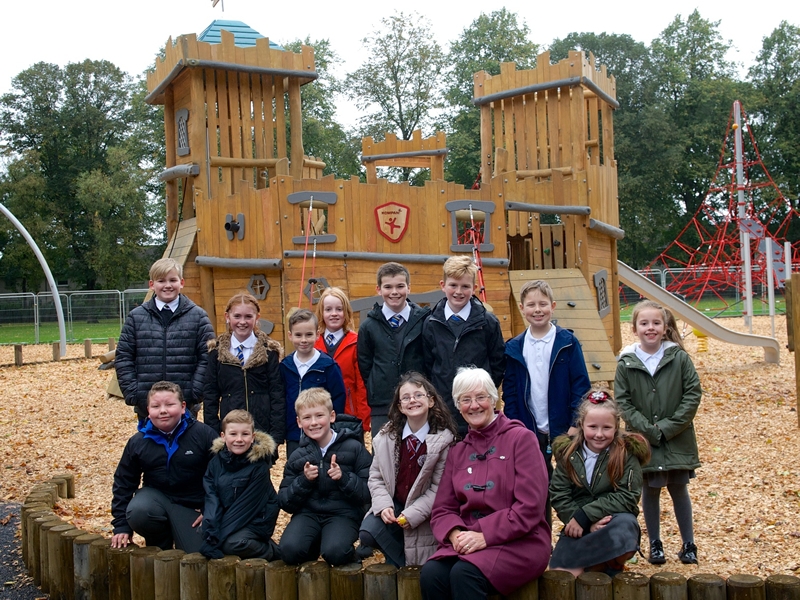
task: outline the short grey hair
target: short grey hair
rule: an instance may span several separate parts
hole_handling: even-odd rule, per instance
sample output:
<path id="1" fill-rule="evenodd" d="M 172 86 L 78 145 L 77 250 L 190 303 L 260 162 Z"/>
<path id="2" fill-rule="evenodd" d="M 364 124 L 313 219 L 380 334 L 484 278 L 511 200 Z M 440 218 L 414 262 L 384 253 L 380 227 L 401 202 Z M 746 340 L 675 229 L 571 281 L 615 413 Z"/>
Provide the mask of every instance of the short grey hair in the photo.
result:
<path id="1" fill-rule="evenodd" d="M 464 395 L 473 390 L 481 389 L 492 398 L 494 407 L 496 407 L 499 397 L 497 388 L 488 372 L 484 369 L 473 366 L 467 366 L 459 368 L 453 381 L 452 391 L 452 395 L 456 408 L 458 408 L 458 400 Z"/>

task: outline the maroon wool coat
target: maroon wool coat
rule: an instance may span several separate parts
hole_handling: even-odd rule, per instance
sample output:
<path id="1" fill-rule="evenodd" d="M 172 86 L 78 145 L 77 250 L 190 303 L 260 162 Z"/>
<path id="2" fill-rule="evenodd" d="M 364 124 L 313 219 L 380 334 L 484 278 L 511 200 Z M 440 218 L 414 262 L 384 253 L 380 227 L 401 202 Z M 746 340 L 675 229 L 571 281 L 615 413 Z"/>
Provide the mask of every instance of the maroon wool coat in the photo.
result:
<path id="1" fill-rule="evenodd" d="M 536 436 L 519 421 L 507 419 L 501 412 L 492 423 L 480 430 L 470 429 L 465 439 L 451 448 L 432 510 L 431 527 L 440 547 L 430 560 L 458 556 L 447 536 L 455 528 L 483 532 L 487 548 L 459 558 L 475 565 L 501 594 L 506 595 L 542 574 L 549 563 L 551 548 L 551 534 L 545 518 L 545 509 L 548 490 L 548 476 Z M 478 491 L 472 486 L 485 486 L 486 490 Z M 482 461 L 478 455 L 486 455 Z"/>

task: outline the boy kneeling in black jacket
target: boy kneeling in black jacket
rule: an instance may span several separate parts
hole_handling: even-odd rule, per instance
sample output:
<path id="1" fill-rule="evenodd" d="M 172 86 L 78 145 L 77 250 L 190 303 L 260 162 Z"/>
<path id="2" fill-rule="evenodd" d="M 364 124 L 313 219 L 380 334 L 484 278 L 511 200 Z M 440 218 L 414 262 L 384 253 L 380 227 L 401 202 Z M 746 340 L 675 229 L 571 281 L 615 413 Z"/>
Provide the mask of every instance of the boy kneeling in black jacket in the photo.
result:
<path id="1" fill-rule="evenodd" d="M 277 545 L 271 538 L 276 524 L 279 511 L 277 496 L 270 478 L 270 469 L 277 444 L 270 435 L 254 429 L 254 420 L 251 414 L 244 410 L 233 410 L 224 417 L 221 427 L 221 437 L 214 442 L 212 449 L 214 456 L 209 464 L 204 479 L 205 496 L 204 521 L 202 526 L 204 543 L 199 551 L 209 558 L 221 558 L 225 555 L 235 555 L 241 558 L 263 558 L 269 561 L 280 558 Z"/>
<path id="2" fill-rule="evenodd" d="M 298 425 L 303 432 L 299 448 L 288 458 L 279 492 L 280 508 L 294 515 L 281 537 L 280 548 L 283 560 L 288 564 L 298 564 L 321 557 L 333 566 L 354 562 L 354 545 L 370 496 L 367 482 L 372 458 L 362 443 L 363 435 L 360 419 L 352 416 L 334 413 L 330 394 L 322 388 L 311 388 L 300 393 L 295 404 Z"/>

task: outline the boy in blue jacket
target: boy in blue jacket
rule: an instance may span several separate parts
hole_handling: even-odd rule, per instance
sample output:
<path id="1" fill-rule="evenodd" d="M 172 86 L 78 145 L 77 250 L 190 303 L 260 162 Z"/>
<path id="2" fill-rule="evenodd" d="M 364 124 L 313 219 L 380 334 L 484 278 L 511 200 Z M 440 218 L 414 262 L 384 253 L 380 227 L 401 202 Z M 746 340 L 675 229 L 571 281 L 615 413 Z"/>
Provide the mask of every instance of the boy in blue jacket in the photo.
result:
<path id="1" fill-rule="evenodd" d="M 289 338 L 296 350 L 282 360 L 280 370 L 284 383 L 286 398 L 286 454 L 287 460 L 299 446 L 301 430 L 297 422 L 295 403 L 301 391 L 312 388 L 323 388 L 329 392 L 332 399 L 333 410 L 338 414 L 344 414 L 346 398 L 346 391 L 340 367 L 329 355 L 314 348 L 317 335 L 318 320 L 310 310 L 300 309 L 289 317 Z"/>
<path id="2" fill-rule="evenodd" d="M 576 412 L 583 396 L 591 387 L 580 343 L 572 332 L 551 323 L 555 304 L 551 287 L 544 280 L 527 282 L 521 289 L 519 307 L 529 326 L 523 333 L 508 341 L 505 346 L 506 366 L 503 382 L 504 415 L 521 421 L 536 434 L 547 468 L 549 478 L 553 472 L 551 441 L 563 433 L 576 434 Z"/>

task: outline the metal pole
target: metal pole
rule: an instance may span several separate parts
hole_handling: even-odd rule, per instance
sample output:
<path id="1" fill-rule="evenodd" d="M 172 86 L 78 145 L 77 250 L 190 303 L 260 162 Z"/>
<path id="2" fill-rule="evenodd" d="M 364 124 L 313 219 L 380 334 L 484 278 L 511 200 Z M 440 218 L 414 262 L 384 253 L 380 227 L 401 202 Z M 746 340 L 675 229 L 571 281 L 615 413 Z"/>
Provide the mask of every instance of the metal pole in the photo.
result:
<path id="1" fill-rule="evenodd" d="M 12 223 L 24 238 L 34 252 L 44 272 L 52 293 L 55 305 L 58 320 L 60 340 L 60 357 L 66 356 L 66 336 L 63 311 L 55 281 L 46 261 L 38 246 L 23 225 L 16 218 L 4 205 L 0 204 L 0 210 Z"/>
<path id="2" fill-rule="evenodd" d="M 743 149 L 741 127 L 741 104 L 737 99 L 734 103 L 734 130 L 736 177 L 737 199 L 738 216 L 740 223 L 740 233 L 741 251 L 744 263 L 745 279 L 745 323 L 748 327 L 752 334 L 752 318 L 753 314 L 750 236 L 747 231 L 741 228 L 741 221 L 746 218 L 746 211 L 744 190 L 745 190 L 743 170 Z"/>
<path id="3" fill-rule="evenodd" d="M 767 259 L 766 263 L 768 282 L 768 298 L 769 312 L 771 323 L 771 337 L 775 338 L 775 308 L 774 285 L 773 260 L 773 239 L 767 234 L 765 238 Z"/>

